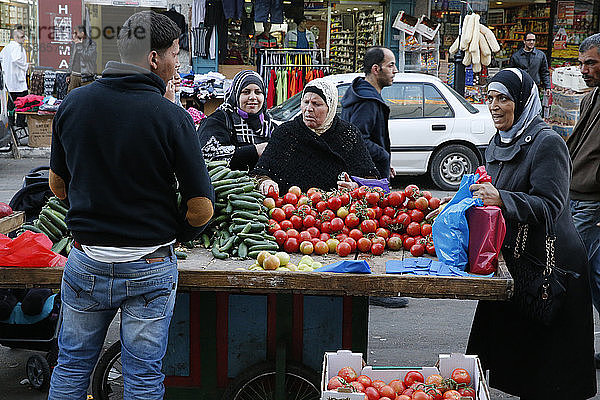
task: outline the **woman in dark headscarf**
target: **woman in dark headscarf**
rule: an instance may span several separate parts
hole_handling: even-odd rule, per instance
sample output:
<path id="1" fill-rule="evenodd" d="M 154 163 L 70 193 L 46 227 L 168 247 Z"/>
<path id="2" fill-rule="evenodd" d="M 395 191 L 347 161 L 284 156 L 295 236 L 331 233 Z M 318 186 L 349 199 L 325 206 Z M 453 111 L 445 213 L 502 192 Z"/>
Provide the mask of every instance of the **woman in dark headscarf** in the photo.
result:
<path id="1" fill-rule="evenodd" d="M 471 185 L 474 197 L 482 198 L 484 205 L 500 206 L 508 228 L 501 251 L 514 280 L 516 296 L 507 301 L 479 301 L 475 315 L 466 353 L 479 355 L 484 370 L 490 370 L 489 385 L 524 399 L 567 398 L 571 400 L 591 398 L 596 392 L 593 324 L 586 250 L 573 224 L 568 205 L 571 165 L 566 143 L 538 116 L 541 108 L 537 87 L 530 76 L 522 70 L 512 68 L 501 71 L 493 77 L 488 87 L 488 105 L 498 132 L 492 139 L 486 151 L 486 168 L 492 179 L 492 183 Z M 551 219 L 556 237 L 554 245 L 555 265 L 568 272 L 564 304 L 548 325 L 531 320 L 518 292 L 531 281 L 523 271 L 534 271 L 535 276 L 541 274 L 546 263 L 546 227 Z M 525 245 L 518 250 L 520 258 L 514 258 L 517 240 Z M 523 236 L 517 239 L 519 230 Z"/>
<path id="2" fill-rule="evenodd" d="M 378 173 L 359 131 L 350 123 L 340 120 L 336 115 L 338 96 L 337 88 L 333 82 L 323 79 L 316 79 L 307 84 L 302 93 L 301 114 L 293 120 L 285 123 L 275 129 L 271 140 L 253 173 L 261 178 L 259 188 L 263 193 L 267 193 L 270 187 L 277 189 L 284 193 L 293 185 L 298 185 L 304 192 L 312 187 L 328 190 L 344 187 L 351 187 L 353 183 L 346 180 L 348 174 L 361 177 L 377 177 Z"/>
<path id="3" fill-rule="evenodd" d="M 236 74 L 228 91 L 223 104 L 202 123 L 198 131 L 205 160 L 216 160 L 225 159 L 230 160 L 230 168 L 240 170 L 249 170 L 253 168 L 264 150 L 270 137 L 271 131 L 271 123 L 266 112 L 266 94 L 264 84 L 261 77 L 254 71 L 244 70 Z"/>

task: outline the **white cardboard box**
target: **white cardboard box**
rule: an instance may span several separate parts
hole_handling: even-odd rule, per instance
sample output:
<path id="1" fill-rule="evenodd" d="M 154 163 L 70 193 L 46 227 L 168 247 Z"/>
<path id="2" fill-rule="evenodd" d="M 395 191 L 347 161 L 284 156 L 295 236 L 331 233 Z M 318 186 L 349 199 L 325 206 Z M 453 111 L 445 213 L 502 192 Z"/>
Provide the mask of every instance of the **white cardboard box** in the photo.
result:
<path id="1" fill-rule="evenodd" d="M 360 375 L 367 375 L 373 380 L 380 379 L 388 383 L 394 379 L 402 379 L 410 371 L 419 371 L 425 378 L 434 374 L 440 374 L 445 377 L 449 377 L 455 368 L 465 368 L 471 376 L 477 396 L 475 400 L 490 400 L 489 389 L 478 357 L 474 355 L 452 354 L 443 354 L 439 356 L 436 366 L 415 368 L 411 367 L 378 367 L 366 366 L 362 358 L 362 353 L 353 353 L 348 350 L 340 350 L 336 352 L 326 352 L 324 356 L 321 386 L 321 400 L 364 400 L 364 393 L 343 393 L 327 390 L 327 385 L 330 379 L 343 367 L 350 366 Z"/>

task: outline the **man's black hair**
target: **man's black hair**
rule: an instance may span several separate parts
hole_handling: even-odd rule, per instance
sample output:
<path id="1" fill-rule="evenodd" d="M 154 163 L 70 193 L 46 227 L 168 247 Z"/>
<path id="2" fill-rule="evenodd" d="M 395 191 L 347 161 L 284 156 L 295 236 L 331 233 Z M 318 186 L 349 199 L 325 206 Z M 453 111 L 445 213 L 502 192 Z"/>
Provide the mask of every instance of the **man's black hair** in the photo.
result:
<path id="1" fill-rule="evenodd" d="M 299 16 L 297 16 L 293 19 L 296 24 L 297 25 L 298 25 L 302 22 L 307 20 L 305 16 L 301 15 Z"/>
<path id="2" fill-rule="evenodd" d="M 127 19 L 120 31 L 118 35 L 117 47 L 122 61 L 127 62 L 138 61 L 144 59 L 151 51 L 155 51 L 160 54 L 167 50 L 180 35 L 180 29 L 171 19 L 164 15 L 151 11 L 143 11 L 134 14 Z"/>
<path id="3" fill-rule="evenodd" d="M 378 46 L 373 46 L 366 50 L 363 62 L 363 72 L 367 75 L 371 74 L 372 67 L 377 64 L 381 66 L 381 64 L 385 58 L 384 47 Z"/>
<path id="4" fill-rule="evenodd" d="M 76 31 L 84 33 L 87 38 L 87 33 L 85 25 L 79 25 L 76 27 Z"/>
<path id="5" fill-rule="evenodd" d="M 530 31 L 527 31 L 524 36 L 523 39 L 524 40 L 526 40 L 528 35 L 532 35 L 536 36 L 534 32 Z"/>

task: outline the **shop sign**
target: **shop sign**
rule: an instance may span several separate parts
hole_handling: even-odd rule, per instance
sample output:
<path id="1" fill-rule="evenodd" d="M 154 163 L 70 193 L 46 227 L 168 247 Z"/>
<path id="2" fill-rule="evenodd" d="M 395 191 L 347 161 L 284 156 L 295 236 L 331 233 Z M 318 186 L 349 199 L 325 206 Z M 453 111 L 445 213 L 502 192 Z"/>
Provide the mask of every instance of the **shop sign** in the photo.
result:
<path id="1" fill-rule="evenodd" d="M 116 6 L 144 7 L 157 8 L 167 8 L 167 0 L 84 0 L 85 4 Z"/>
<path id="2" fill-rule="evenodd" d="M 71 52 L 71 48 L 73 27 L 81 24 L 82 5 L 81 1 L 75 0 L 45 0 L 39 2 L 39 62 L 41 66 L 51 67 L 57 69 L 68 69 Z"/>
<path id="3" fill-rule="evenodd" d="M 557 16 L 556 25 L 573 25 L 574 19 L 575 5 L 575 1 L 558 1 L 557 8 Z"/>

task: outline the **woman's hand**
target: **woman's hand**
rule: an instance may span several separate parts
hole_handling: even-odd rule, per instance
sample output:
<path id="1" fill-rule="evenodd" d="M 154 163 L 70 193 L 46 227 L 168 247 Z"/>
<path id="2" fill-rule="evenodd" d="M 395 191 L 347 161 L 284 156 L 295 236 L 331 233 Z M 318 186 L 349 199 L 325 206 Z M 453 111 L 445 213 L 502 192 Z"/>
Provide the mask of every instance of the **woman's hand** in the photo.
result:
<path id="1" fill-rule="evenodd" d="M 262 156 L 263 153 L 268 144 L 267 142 L 263 143 L 257 144 L 255 146 L 257 153 L 259 157 Z"/>
<path id="2" fill-rule="evenodd" d="M 269 194 L 269 189 L 272 188 L 276 193 L 280 193 L 279 192 L 278 184 L 274 181 L 270 179 L 266 179 L 259 184 L 259 192 L 266 196 Z"/>
<path id="3" fill-rule="evenodd" d="M 497 189 L 489 182 L 486 182 L 481 184 L 474 184 L 469 187 L 469 189 L 472 193 L 473 197 L 482 199 L 484 206 L 503 206 L 503 202 Z"/>
<path id="4" fill-rule="evenodd" d="M 337 183 L 338 189 L 347 189 L 352 190 L 359 187 L 357 183 L 352 181 L 349 174 L 347 172 L 343 172 L 339 174 Z"/>

